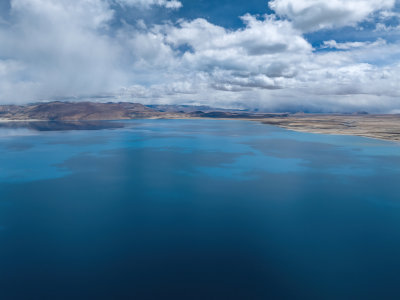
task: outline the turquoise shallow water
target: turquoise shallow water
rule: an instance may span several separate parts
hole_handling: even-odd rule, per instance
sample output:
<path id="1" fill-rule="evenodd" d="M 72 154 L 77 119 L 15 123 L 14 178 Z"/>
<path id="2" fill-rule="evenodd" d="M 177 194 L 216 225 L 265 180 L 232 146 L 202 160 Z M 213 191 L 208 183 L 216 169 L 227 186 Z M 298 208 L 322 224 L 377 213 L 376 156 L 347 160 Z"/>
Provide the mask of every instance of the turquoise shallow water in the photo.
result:
<path id="1" fill-rule="evenodd" d="M 54 123 L 22 127 L 10 126 L 0 128 L 0 299 L 398 299 L 400 295 L 400 256 L 400 144 L 350 136 L 331 136 L 293 132 L 253 122 L 205 120 L 141 120 L 122 122 L 105 122 L 83 127 Z"/>

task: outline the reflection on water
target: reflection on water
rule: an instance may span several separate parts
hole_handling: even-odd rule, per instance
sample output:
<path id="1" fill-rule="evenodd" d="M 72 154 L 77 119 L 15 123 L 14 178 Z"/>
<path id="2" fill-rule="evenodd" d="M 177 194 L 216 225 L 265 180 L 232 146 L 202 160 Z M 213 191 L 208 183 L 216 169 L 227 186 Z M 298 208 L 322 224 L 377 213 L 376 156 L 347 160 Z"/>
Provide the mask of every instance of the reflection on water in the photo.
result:
<path id="1" fill-rule="evenodd" d="M 0 122 L 0 129 L 24 129 L 36 131 L 60 131 L 83 130 L 91 130 L 112 129 L 123 128 L 125 124 L 121 122 L 105 121 L 27 121 L 13 121 L 11 122 Z"/>

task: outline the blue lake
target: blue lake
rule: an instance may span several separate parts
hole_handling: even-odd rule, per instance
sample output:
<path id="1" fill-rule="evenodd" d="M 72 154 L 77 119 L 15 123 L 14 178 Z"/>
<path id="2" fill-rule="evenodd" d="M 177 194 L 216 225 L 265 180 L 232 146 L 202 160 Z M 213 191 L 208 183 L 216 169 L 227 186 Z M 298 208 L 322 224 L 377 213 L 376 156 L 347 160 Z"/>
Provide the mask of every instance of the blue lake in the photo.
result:
<path id="1" fill-rule="evenodd" d="M 253 122 L 206 120 L 135 120 L 123 122 L 106 122 L 83 127 L 51 123 L 20 126 L 4 126 L 0 128 L 0 299 L 289 299 L 400 299 L 400 144 L 352 136 L 332 136 L 294 132 Z"/>

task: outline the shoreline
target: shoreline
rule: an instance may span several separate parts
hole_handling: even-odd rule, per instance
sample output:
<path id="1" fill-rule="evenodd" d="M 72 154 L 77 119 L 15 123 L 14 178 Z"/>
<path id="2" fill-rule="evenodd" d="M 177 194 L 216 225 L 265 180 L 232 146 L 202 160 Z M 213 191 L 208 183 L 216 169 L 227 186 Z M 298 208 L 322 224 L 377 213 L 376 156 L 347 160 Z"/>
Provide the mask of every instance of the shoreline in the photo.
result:
<path id="1" fill-rule="evenodd" d="M 263 124 L 277 127 L 292 131 L 305 133 L 318 134 L 330 135 L 347 136 L 360 137 L 378 140 L 381 141 L 391 142 L 398 143 L 400 144 L 400 139 L 398 138 L 386 138 L 375 135 L 370 134 L 356 133 L 348 133 L 333 129 L 328 132 L 326 131 L 321 131 L 305 128 L 293 128 L 288 126 L 284 126 L 265 123 L 261 122 Z"/>
<path id="2" fill-rule="evenodd" d="M 215 118 L 193 117 L 158 117 L 152 119 L 199 119 L 222 120 L 236 120 L 258 122 L 262 124 L 274 126 L 285 129 L 300 132 L 318 134 L 356 136 L 373 139 L 400 143 L 400 115 L 323 115 L 292 115 L 288 117 L 254 118 Z"/>
<path id="3" fill-rule="evenodd" d="M 400 115 L 369 115 L 361 116 L 331 115 L 318 115 L 314 116 L 292 116 L 288 118 L 280 120 L 262 120 L 263 124 L 273 125 L 287 129 L 302 132 L 321 134 L 341 135 L 358 136 L 393 142 L 400 142 Z"/>
<path id="4" fill-rule="evenodd" d="M 258 122 L 262 124 L 270 125 L 294 131 L 308 133 L 334 135 L 340 135 L 357 136 L 400 143 L 400 115 L 306 115 L 290 115 L 286 117 L 251 118 L 239 117 L 240 118 L 220 117 L 200 117 L 178 114 L 164 114 L 166 115 L 148 116 L 141 118 L 126 118 L 107 120 L 87 120 L 83 119 L 77 120 L 48 120 L 28 119 L 24 120 L 0 119 L 0 123 L 4 123 L 45 122 L 82 122 L 105 121 L 121 121 L 147 119 L 151 120 L 162 119 L 179 119 L 183 120 L 188 119 L 198 120 L 202 119 L 219 120 L 236 120 Z"/>

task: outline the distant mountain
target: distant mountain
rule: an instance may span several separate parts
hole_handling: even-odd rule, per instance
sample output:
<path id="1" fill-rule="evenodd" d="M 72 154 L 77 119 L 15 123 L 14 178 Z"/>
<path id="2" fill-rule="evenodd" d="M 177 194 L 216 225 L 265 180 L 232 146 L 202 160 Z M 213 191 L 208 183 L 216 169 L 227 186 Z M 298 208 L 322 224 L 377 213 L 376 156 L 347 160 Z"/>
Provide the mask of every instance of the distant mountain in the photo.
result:
<path id="1" fill-rule="evenodd" d="M 115 120 L 141 118 L 156 117 L 162 115 L 161 113 L 155 110 L 138 103 L 129 103 L 125 102 L 117 103 L 105 103 L 83 102 L 60 102 L 53 102 L 34 104 L 23 106 L 10 105 L 0 106 L 0 119 L 11 120 L 36 120 L 59 121 L 92 120 Z"/>
<path id="2" fill-rule="evenodd" d="M 214 118 L 227 119 L 225 118 L 234 119 L 259 119 L 274 118 L 278 117 L 280 118 L 289 116 L 289 114 L 285 113 L 250 113 L 246 112 L 224 111 L 210 111 L 206 112 L 202 111 L 197 111 L 187 114 L 191 117 L 200 118 Z"/>
<path id="3" fill-rule="evenodd" d="M 79 102 L 67 102 L 53 101 L 55 102 L 39 103 L 21 106 L 13 105 L 6 105 L 0 106 L 0 120 L 18 120 L 22 121 L 29 120 L 52 121 L 74 121 L 115 120 L 144 118 L 232 118 L 255 119 L 282 116 L 287 116 L 287 114 L 275 114 L 253 113 L 234 109 L 230 110 L 226 109 L 213 108 L 206 106 L 174 105 L 151 105 L 145 106 L 141 104 L 125 102 L 115 103 Z"/>
<path id="4" fill-rule="evenodd" d="M 230 109 L 216 108 L 208 106 L 186 105 L 148 105 L 146 106 L 150 108 L 160 112 L 177 113 L 192 113 L 197 111 L 208 112 L 239 112 L 243 110 L 234 109 Z"/>

